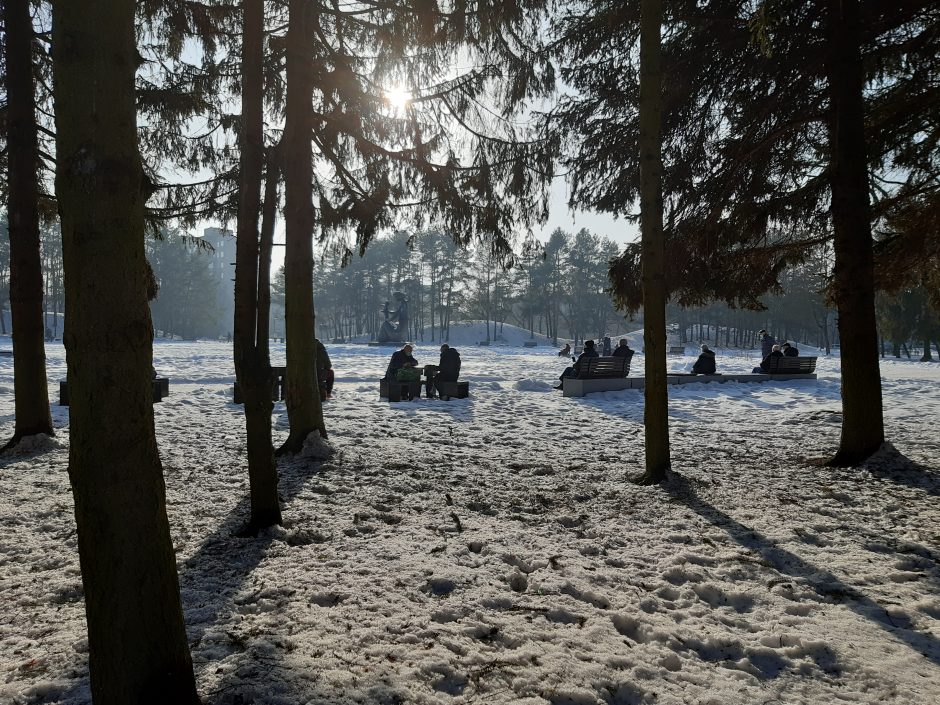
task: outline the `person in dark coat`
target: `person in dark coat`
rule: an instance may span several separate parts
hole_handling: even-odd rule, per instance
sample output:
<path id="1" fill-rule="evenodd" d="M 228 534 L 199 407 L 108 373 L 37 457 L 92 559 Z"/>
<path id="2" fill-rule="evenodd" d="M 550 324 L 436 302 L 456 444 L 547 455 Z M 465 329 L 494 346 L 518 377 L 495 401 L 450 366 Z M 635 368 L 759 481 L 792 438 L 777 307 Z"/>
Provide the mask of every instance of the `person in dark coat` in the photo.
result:
<path id="1" fill-rule="evenodd" d="M 384 377 L 389 380 L 399 380 L 399 371 L 405 369 L 412 369 L 418 366 L 417 360 L 412 356 L 413 346 L 406 343 L 401 350 L 395 351 L 392 355 Z"/>
<path id="2" fill-rule="evenodd" d="M 623 357 L 632 358 L 635 352 L 633 349 L 629 348 L 628 343 L 626 339 L 620 339 L 617 347 L 612 351 L 612 356 L 617 357 Z"/>
<path id="3" fill-rule="evenodd" d="M 782 357 L 783 355 L 779 345 L 773 345 L 771 352 L 763 360 L 759 366 L 754 368 L 752 372 L 755 373 L 769 373 L 770 367 L 770 359 L 774 357 Z"/>
<path id="4" fill-rule="evenodd" d="M 761 353 L 762 360 L 767 358 L 771 353 L 776 342 L 775 338 L 768 333 L 767 331 L 762 329 L 757 333 L 760 337 L 761 347 L 762 352 Z"/>
<path id="5" fill-rule="evenodd" d="M 603 341 L 603 356 L 611 356 L 611 340 L 609 336 L 604 336 Z"/>
<path id="6" fill-rule="evenodd" d="M 567 367 L 560 377 L 561 383 L 554 388 L 562 390 L 564 377 L 576 377 L 580 371 L 583 363 L 586 359 L 594 357 L 599 357 L 596 347 L 595 341 L 587 339 L 584 343 L 584 350 L 572 366 Z"/>
<path id="7" fill-rule="evenodd" d="M 799 356 L 799 351 L 796 347 L 785 341 L 781 346 L 781 351 L 785 357 L 795 357 Z"/>
<path id="8" fill-rule="evenodd" d="M 315 354 L 317 377 L 321 395 L 321 399 L 331 398 L 335 378 L 334 373 L 329 355 L 321 341 L 315 338 Z"/>
<path id="9" fill-rule="evenodd" d="M 461 364 L 461 360 L 459 352 L 445 343 L 440 348 L 441 354 L 437 371 L 433 378 L 429 377 L 426 383 L 426 397 L 433 398 L 435 389 L 440 396 L 442 394 L 441 389 L 443 383 L 458 381 Z"/>
<path id="10" fill-rule="evenodd" d="M 714 351 L 710 350 L 706 344 L 701 344 L 701 352 L 693 366 L 692 370 L 692 374 L 712 375 L 716 374 L 716 363 Z"/>
<path id="11" fill-rule="evenodd" d="M 571 347 L 569 343 L 566 343 L 563 349 L 562 349 L 558 352 L 558 356 L 567 356 L 569 355 L 571 351 Z"/>

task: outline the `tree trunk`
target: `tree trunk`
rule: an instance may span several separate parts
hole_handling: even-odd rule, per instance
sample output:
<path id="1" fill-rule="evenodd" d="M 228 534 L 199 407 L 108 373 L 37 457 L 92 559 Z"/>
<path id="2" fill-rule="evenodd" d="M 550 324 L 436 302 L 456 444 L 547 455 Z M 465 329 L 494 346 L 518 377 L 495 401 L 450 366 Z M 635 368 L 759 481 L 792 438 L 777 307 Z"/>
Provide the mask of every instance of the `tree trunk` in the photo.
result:
<path id="1" fill-rule="evenodd" d="M 65 331 L 70 399 L 69 474 L 73 492 L 88 631 L 91 690 L 95 705 L 198 703 L 181 607 L 175 557 L 166 514 L 164 481 L 155 438 L 151 373 L 152 331 L 147 295 L 144 243 L 144 206 L 149 187 L 138 152 L 135 98 L 135 3 L 131 0 L 95 3 L 54 2 L 53 7 L 54 85 L 56 99 L 57 193 L 62 226 L 67 318 Z"/>
<path id="2" fill-rule="evenodd" d="M 644 414 L 646 457 L 645 473 L 638 479 L 641 484 L 656 484 L 663 480 L 670 465 L 670 452 L 668 422 L 668 395 L 666 381 L 666 323 L 665 314 L 666 294 L 664 264 L 661 133 L 662 92 L 661 47 L 662 0 L 642 0 L 641 11 L 640 142 L 641 200 L 641 241 L 645 362 L 645 401 Z"/>
<path id="3" fill-rule="evenodd" d="M 290 435 L 278 452 L 298 452 L 309 434 L 316 429 L 324 439 L 327 434 L 323 416 L 315 364 L 315 317 L 313 297 L 313 258 L 312 243 L 314 219 L 312 200 L 312 162 L 311 155 L 312 117 L 311 98 L 313 89 L 311 40 L 313 31 L 308 0 L 290 0 L 286 50 L 287 94 L 284 139 L 286 153 L 292 156 L 285 161 L 285 224 L 286 236 L 285 259 L 285 319 L 287 376 L 286 381 Z"/>
<path id="4" fill-rule="evenodd" d="M 245 0 L 243 6 L 241 128 L 239 137 L 240 159 L 239 197 L 237 223 L 235 287 L 234 342 L 233 349 L 236 378 L 242 391 L 244 402 L 250 494 L 250 519 L 242 534 L 256 534 L 259 529 L 282 523 L 277 489 L 278 481 L 271 429 L 272 398 L 271 371 L 267 340 L 258 335 L 260 328 L 266 328 L 267 314 L 259 304 L 259 239 L 258 222 L 261 208 L 260 195 L 264 155 L 263 114 L 263 0 Z"/>
<path id="5" fill-rule="evenodd" d="M 29 0 L 8 0 L 5 7 L 7 120 L 8 124 L 8 210 L 10 249 L 9 297 L 11 306 L 14 364 L 15 423 L 13 436 L 3 449 L 14 446 L 24 437 L 41 433 L 53 435 L 45 361 L 43 311 L 43 291 L 38 208 L 38 148 L 31 48 L 34 35 L 31 21 Z"/>
<path id="6" fill-rule="evenodd" d="M 830 170 L 835 263 L 833 288 L 837 304 L 842 366 L 843 425 L 839 448 L 830 465 L 857 465 L 879 448 L 884 440 L 881 382 L 877 348 L 877 333 L 874 300 L 872 240 L 864 123 L 863 78 L 860 50 L 859 0 L 825 0 L 828 8 L 829 56 L 827 66 L 830 100 L 829 112 Z"/>

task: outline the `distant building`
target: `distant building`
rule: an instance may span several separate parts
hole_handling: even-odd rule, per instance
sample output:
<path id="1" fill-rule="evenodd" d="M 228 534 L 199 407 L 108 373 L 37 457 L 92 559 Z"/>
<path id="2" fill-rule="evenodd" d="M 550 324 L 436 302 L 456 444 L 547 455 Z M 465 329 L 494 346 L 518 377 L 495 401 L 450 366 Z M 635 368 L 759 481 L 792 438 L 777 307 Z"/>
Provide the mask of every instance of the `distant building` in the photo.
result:
<path id="1" fill-rule="evenodd" d="M 210 253 L 210 272 L 217 285 L 218 306 L 219 314 L 215 335 L 223 337 L 233 333 L 234 309 L 234 288 L 236 249 L 236 240 L 231 230 L 213 227 L 204 229 L 203 240 L 213 247 L 214 251 Z"/>

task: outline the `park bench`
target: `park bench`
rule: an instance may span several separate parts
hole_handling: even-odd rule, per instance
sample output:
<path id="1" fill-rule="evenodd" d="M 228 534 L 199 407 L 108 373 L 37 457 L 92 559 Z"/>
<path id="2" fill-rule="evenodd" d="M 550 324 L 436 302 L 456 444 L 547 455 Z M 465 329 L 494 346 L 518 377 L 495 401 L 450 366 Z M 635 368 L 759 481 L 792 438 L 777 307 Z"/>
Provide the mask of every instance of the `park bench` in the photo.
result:
<path id="1" fill-rule="evenodd" d="M 163 398 L 170 395 L 169 386 L 169 379 L 162 377 L 156 377 L 152 379 L 153 403 L 161 402 Z M 59 406 L 69 406 L 69 397 L 67 381 L 59 381 L 59 393 L 60 395 Z"/>
<path id="2" fill-rule="evenodd" d="M 4 349 L 5 350 L 0 350 L 0 356 L 8 356 L 12 357 L 13 355 L 13 351 Z"/>
<path id="3" fill-rule="evenodd" d="M 631 357 L 618 357 L 608 356 L 585 358 L 582 362 L 580 369 L 576 377 L 567 377 L 562 380 L 563 397 L 582 396 L 589 393 L 604 391 L 617 391 L 631 388 L 631 380 L 627 379 L 630 368 Z"/>
<path id="4" fill-rule="evenodd" d="M 529 341 L 524 341 L 522 346 L 528 348 L 533 347 L 537 347 L 537 341 L 531 340 L 527 340 Z"/>
<path id="5" fill-rule="evenodd" d="M 808 356 L 804 357 L 798 356 L 793 357 L 782 356 L 769 358 L 767 374 L 776 375 L 782 374 L 793 375 L 810 375 L 814 373 L 817 361 L 817 356 Z"/>
<path id="6" fill-rule="evenodd" d="M 457 381 L 455 382 L 440 382 L 438 391 L 442 399 L 447 400 L 454 398 L 460 399 L 469 397 L 469 381 Z"/>
<path id="7" fill-rule="evenodd" d="M 272 401 L 276 402 L 285 399 L 286 390 L 285 386 L 286 370 L 286 366 L 271 366 L 271 372 L 272 394 Z M 244 404 L 244 398 L 239 383 L 236 381 L 233 388 L 233 404 Z"/>
<path id="8" fill-rule="evenodd" d="M 668 350 L 668 354 L 673 355 L 685 355 L 685 346 L 670 346 Z"/>
<path id="9" fill-rule="evenodd" d="M 398 402 L 403 400 L 407 400 L 412 397 L 416 398 L 420 397 L 423 384 L 423 380 L 408 381 L 390 380 L 387 377 L 380 379 L 380 398 L 386 398 L 390 402 Z"/>

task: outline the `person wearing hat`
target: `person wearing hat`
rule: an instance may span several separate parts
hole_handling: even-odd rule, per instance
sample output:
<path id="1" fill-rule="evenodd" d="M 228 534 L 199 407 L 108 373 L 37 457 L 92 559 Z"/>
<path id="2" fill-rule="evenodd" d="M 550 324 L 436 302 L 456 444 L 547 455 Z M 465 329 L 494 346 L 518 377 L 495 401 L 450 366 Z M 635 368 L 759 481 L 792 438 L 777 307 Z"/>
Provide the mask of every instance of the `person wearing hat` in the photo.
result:
<path id="1" fill-rule="evenodd" d="M 781 346 L 781 351 L 785 357 L 795 357 L 799 356 L 799 350 L 794 346 L 788 342 L 784 341 Z"/>
<path id="2" fill-rule="evenodd" d="M 587 339 L 584 343 L 584 347 L 583 351 L 572 366 L 567 367 L 560 377 L 561 382 L 554 389 L 563 389 L 563 380 L 567 377 L 576 377 L 579 373 L 581 368 L 582 362 L 588 358 L 599 357 L 596 347 L 595 341 Z"/>
<path id="3" fill-rule="evenodd" d="M 759 366 L 753 369 L 753 373 L 768 373 L 770 368 L 770 359 L 774 357 L 782 357 L 781 346 L 774 344 L 771 351 L 763 360 Z"/>
<path id="4" fill-rule="evenodd" d="M 762 360 L 767 358 L 767 357 L 772 351 L 773 347 L 776 343 L 776 339 L 763 329 L 757 332 L 760 337 L 761 346 L 762 350 L 761 354 Z"/>
<path id="5" fill-rule="evenodd" d="M 692 370 L 692 374 L 712 375 L 716 374 L 716 364 L 714 351 L 710 350 L 706 344 L 701 344 L 701 353 L 693 366 Z"/>

